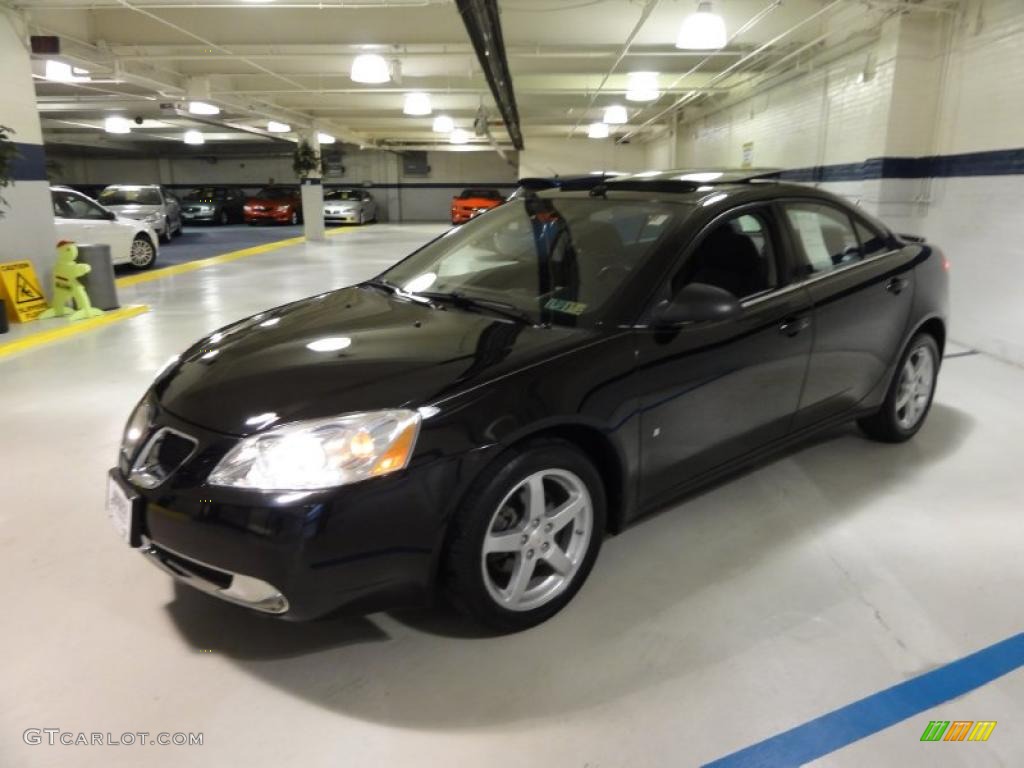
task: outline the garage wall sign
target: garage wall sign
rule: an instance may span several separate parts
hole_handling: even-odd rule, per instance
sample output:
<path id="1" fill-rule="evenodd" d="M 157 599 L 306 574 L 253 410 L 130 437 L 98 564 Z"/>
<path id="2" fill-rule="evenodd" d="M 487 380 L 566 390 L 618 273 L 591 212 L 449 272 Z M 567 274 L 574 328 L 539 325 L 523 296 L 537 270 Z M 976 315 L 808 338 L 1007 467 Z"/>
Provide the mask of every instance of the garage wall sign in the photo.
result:
<path id="1" fill-rule="evenodd" d="M 34 319 L 49 307 L 30 261 L 22 261 L 0 264 L 0 293 L 4 297 L 8 319 L 15 322 L 27 322 Z"/>

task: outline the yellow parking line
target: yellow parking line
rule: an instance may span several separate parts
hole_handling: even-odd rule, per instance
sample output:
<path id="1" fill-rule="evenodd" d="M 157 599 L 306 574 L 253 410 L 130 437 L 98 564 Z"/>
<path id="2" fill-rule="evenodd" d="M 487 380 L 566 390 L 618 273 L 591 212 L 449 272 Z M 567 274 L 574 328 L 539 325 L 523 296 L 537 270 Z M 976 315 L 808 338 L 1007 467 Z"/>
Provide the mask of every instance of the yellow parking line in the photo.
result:
<path id="1" fill-rule="evenodd" d="M 107 312 L 101 316 L 73 322 L 69 322 L 65 325 L 42 331 L 5 343 L 0 343 L 0 357 L 30 349 L 118 322 L 150 311 L 147 305 L 131 305 L 120 309 Z"/>
<path id="2" fill-rule="evenodd" d="M 240 259 L 273 251 L 281 248 L 305 242 L 305 236 L 299 236 L 230 252 L 207 258 L 183 263 L 160 269 L 128 275 L 116 279 L 117 287 L 125 287 L 181 274 L 234 261 Z M 325 231 L 328 236 L 352 231 L 352 228 L 335 228 Z"/>

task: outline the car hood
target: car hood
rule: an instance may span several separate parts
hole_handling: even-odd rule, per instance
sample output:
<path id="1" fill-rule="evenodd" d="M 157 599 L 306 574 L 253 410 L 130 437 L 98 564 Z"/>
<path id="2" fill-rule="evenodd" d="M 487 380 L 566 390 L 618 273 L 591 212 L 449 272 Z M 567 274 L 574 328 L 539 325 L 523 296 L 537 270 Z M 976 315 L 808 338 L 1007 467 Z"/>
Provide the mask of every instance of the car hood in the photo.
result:
<path id="1" fill-rule="evenodd" d="M 585 342 L 593 331 L 560 327 L 544 328 L 510 321 L 487 312 L 469 311 L 452 307 L 441 309 L 393 296 L 375 287 L 354 287 L 315 296 L 244 320 L 207 337 L 188 350 L 153 386 L 160 407 L 181 418 L 206 428 L 237 435 L 249 434 L 269 425 L 367 410 L 426 405 Z"/>
<path id="2" fill-rule="evenodd" d="M 130 218 L 138 218 L 158 213 L 162 213 L 162 206 L 158 205 L 141 205 L 131 204 L 129 205 L 105 205 L 106 208 L 122 216 Z"/>
<path id="3" fill-rule="evenodd" d="M 454 203 L 459 206 L 470 207 L 494 207 L 500 204 L 502 201 L 489 198 L 455 198 Z"/>
<path id="4" fill-rule="evenodd" d="M 246 201 L 246 205 L 257 205 L 271 207 L 281 205 L 291 205 L 296 204 L 296 200 L 293 198 L 251 198 Z"/>

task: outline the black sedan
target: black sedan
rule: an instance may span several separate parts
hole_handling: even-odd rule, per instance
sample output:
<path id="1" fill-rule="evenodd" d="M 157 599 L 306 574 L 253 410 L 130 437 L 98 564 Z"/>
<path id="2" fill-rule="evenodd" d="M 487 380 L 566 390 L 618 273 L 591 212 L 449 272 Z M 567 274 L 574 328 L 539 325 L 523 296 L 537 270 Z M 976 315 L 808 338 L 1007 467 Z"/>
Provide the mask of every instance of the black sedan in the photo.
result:
<path id="1" fill-rule="evenodd" d="M 899 443 L 918 432 L 930 408 L 946 335 L 947 262 L 934 246 L 899 236 L 865 213 L 822 191 L 725 172 L 677 172 L 612 179 L 589 190 L 530 193 L 438 238 L 374 279 L 263 312 L 203 338 L 160 374 L 128 420 L 119 461 L 108 483 L 109 513 L 123 537 L 171 575 L 219 597 L 288 619 L 310 619 L 342 608 L 365 611 L 420 602 L 441 591 L 478 620 L 505 632 L 532 626 L 557 613 L 583 585 L 605 536 L 695 488 L 826 427 L 855 419 L 870 438 Z"/>
<path id="2" fill-rule="evenodd" d="M 204 222 L 224 225 L 243 221 L 243 207 L 247 198 L 241 189 L 228 187 L 208 186 L 191 189 L 181 198 L 182 216 L 186 221 L 196 223 Z"/>

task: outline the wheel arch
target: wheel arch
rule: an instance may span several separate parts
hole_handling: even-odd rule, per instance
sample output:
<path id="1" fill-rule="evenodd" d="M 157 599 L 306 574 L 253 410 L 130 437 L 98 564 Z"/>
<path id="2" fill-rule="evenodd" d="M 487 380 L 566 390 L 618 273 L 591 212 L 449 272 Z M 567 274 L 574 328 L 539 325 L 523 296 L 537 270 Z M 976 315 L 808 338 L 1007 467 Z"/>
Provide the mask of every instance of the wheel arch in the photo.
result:
<path id="1" fill-rule="evenodd" d="M 932 336 L 935 340 L 938 347 L 940 360 L 943 356 L 946 339 L 946 328 L 944 320 L 937 316 L 933 316 L 926 319 L 915 327 L 908 340 L 921 333 L 926 333 Z"/>

